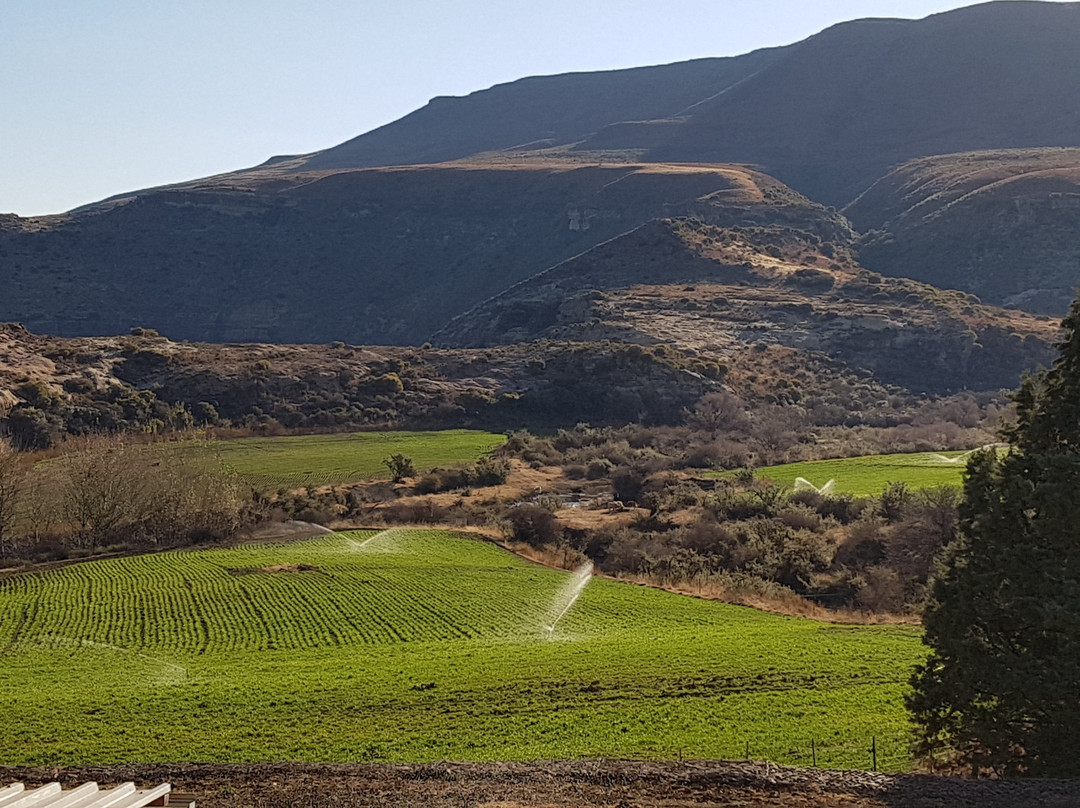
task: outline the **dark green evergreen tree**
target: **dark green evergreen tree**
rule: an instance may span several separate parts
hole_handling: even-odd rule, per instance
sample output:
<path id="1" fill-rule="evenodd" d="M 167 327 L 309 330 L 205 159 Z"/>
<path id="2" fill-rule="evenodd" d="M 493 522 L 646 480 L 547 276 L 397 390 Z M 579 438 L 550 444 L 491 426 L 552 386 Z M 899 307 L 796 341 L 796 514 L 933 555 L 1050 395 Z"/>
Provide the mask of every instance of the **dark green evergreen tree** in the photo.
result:
<path id="1" fill-rule="evenodd" d="M 1016 425 L 1003 431 L 1012 448 L 1001 458 L 993 448 L 975 453 L 968 465 L 960 514 L 960 539 L 951 547 L 933 586 L 924 618 L 925 640 L 931 651 L 928 661 L 916 671 L 907 703 L 918 728 L 920 753 L 950 749 L 955 760 L 980 771 L 1039 776 L 1080 776 L 1080 754 L 1076 750 L 1080 721 L 1080 298 L 1065 319 L 1060 355 L 1050 370 L 1026 378 L 1014 397 L 1018 408 Z"/>

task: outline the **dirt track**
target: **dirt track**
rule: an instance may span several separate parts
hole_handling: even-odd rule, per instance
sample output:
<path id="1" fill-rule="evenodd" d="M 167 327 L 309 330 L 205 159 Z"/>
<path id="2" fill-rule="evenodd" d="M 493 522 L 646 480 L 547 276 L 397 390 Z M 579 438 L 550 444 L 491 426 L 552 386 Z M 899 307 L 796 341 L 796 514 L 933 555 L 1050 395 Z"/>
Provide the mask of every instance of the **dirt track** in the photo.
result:
<path id="1" fill-rule="evenodd" d="M 104 785 L 131 779 L 141 783 L 169 781 L 176 791 L 195 793 L 199 808 L 271 808 L 333 806 L 344 808 L 400 806 L 434 808 L 549 808 L 567 806 L 590 808 L 691 808 L 711 806 L 798 808 L 1019 808 L 1023 806 L 1080 807 L 1080 781 L 1009 782 L 977 781 L 919 775 L 889 775 L 779 767 L 764 763 L 706 762 L 644 763 L 608 760 L 524 763 L 354 764 L 149 764 L 57 769 L 0 767 L 0 785 L 17 779 L 32 784 L 59 778 L 67 786 L 93 779 Z"/>

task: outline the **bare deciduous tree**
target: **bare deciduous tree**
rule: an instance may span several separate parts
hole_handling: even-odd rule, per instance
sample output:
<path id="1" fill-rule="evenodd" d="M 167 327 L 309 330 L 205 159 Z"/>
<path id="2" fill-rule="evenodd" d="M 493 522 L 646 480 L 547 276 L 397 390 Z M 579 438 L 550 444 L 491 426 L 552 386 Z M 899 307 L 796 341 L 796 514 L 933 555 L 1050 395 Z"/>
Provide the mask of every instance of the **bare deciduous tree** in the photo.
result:
<path id="1" fill-rule="evenodd" d="M 0 438 L 0 560 L 7 557 L 12 539 L 13 529 L 24 487 L 29 465 L 25 458 Z"/>
<path id="2" fill-rule="evenodd" d="M 712 440 L 722 431 L 741 431 L 746 425 L 745 403 L 730 392 L 716 392 L 707 394 L 697 401 L 692 412 L 687 413 L 686 422 L 689 427 L 707 432 Z"/>
<path id="3" fill-rule="evenodd" d="M 133 450 L 121 442 L 108 438 L 92 438 L 86 440 L 80 448 L 61 457 L 57 462 L 60 467 L 62 489 L 61 494 L 68 517 L 77 528 L 79 542 L 91 552 L 124 521 L 133 521 L 139 516 L 137 508 L 142 498 L 141 491 L 145 477 Z"/>

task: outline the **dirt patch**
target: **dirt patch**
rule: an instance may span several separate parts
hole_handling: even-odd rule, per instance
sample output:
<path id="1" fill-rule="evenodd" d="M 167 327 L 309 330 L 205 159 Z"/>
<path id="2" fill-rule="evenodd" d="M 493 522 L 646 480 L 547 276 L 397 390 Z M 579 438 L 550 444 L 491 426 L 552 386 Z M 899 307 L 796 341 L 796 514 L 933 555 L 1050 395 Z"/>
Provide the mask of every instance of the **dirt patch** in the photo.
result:
<path id="1" fill-rule="evenodd" d="M 106 786 L 132 779 L 141 784 L 171 781 L 175 790 L 193 793 L 200 808 L 273 808 L 358 807 L 493 808 L 538 808 L 549 806 L 576 806 L 586 808 L 688 808 L 738 805 L 744 808 L 928 808 L 935 805 L 962 808 L 1013 808 L 1017 806 L 1075 807 L 1080 804 L 1080 781 L 1003 782 L 922 775 L 885 775 L 851 771 L 825 771 L 774 766 L 768 763 L 707 761 L 669 762 L 640 762 L 599 760 L 516 763 L 356 764 L 150 764 L 67 768 L 0 768 L 0 784 L 18 780 L 33 785 L 57 779 L 69 787 L 92 779 Z"/>
<path id="2" fill-rule="evenodd" d="M 569 528 L 581 530 L 593 530 L 622 527 L 630 524 L 636 519 L 642 519 L 647 517 L 650 512 L 646 509 L 629 507 L 625 508 L 601 507 L 564 507 L 556 511 L 555 515 L 560 524 Z"/>

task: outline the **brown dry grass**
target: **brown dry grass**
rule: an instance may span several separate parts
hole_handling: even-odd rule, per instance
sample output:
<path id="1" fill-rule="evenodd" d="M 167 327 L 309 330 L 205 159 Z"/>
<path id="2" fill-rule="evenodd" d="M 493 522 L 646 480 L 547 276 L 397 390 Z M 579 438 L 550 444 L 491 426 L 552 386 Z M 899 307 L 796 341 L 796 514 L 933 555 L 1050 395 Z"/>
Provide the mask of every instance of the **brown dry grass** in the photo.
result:
<path id="1" fill-rule="evenodd" d="M 630 507 L 619 510 L 615 510 L 604 507 L 588 507 L 570 508 L 560 508 L 555 513 L 556 518 L 562 526 L 575 529 L 594 530 L 626 526 L 638 518 L 645 518 L 648 514 L 648 510 L 641 508 L 634 508 Z"/>
<path id="2" fill-rule="evenodd" d="M 682 595 L 745 606 L 774 614 L 806 618 L 836 624 L 869 625 L 918 625 L 921 621 L 916 615 L 862 612 L 853 610 L 830 610 L 797 595 L 781 599 L 771 599 L 760 595 L 729 590 L 717 583 L 694 584 L 683 583 L 677 584 L 658 582 L 645 576 L 620 576 L 613 579 L 651 587 Z"/>

